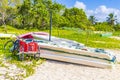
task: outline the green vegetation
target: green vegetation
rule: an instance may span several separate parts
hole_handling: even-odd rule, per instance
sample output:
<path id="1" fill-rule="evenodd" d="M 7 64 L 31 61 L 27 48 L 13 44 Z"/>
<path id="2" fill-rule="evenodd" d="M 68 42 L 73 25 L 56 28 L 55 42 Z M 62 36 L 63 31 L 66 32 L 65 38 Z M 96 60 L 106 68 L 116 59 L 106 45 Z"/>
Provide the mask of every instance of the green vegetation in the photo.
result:
<path id="1" fill-rule="evenodd" d="M 61 28 L 65 27 L 72 28 L 81 28 L 83 30 L 92 29 L 90 30 L 101 31 L 116 31 L 120 29 L 120 25 L 117 21 L 117 16 L 112 13 L 109 14 L 107 18 L 106 16 L 106 21 L 102 22 L 97 22 L 97 20 L 95 16 L 93 15 L 89 16 L 89 18 L 87 18 L 87 16 L 83 9 L 79 9 L 74 7 L 72 8 L 67 8 L 63 5 L 51 0 L 22 0 L 24 1 L 18 0 L 1 0 L 0 11 L 0 25 L 4 27 L 4 32 L 8 32 L 8 30 L 7 25 L 12 26 L 15 28 L 20 29 L 29 29 L 29 30 L 33 29 L 44 30 L 49 29 L 50 18 L 50 14 L 52 11 L 52 24 L 53 28 Z"/>
<path id="2" fill-rule="evenodd" d="M 101 37 L 101 34 L 99 33 L 94 33 L 93 31 L 89 31 L 88 40 L 89 41 L 86 41 L 87 37 L 87 32 L 86 31 L 82 31 L 78 30 L 77 31 L 69 30 L 59 30 L 59 34 L 58 36 L 58 31 L 57 30 L 53 30 L 52 34 L 55 36 L 56 36 L 69 39 L 72 40 L 79 41 L 77 42 L 83 43 L 87 46 L 98 48 L 102 48 L 106 49 L 104 48 L 109 49 L 119 49 L 120 47 L 119 42 L 120 44 L 120 40 L 115 39 L 108 37 Z M 119 32 L 115 32 L 114 34 L 118 34 L 117 33 L 119 34 Z"/>

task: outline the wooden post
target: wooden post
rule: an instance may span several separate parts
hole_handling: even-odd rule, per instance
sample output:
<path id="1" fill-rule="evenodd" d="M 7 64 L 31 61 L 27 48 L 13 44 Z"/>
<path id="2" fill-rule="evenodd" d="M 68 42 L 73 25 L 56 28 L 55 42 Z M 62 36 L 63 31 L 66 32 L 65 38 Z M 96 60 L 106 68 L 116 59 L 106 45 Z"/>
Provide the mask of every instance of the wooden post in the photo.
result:
<path id="1" fill-rule="evenodd" d="M 52 11 L 50 11 L 50 25 L 49 36 L 49 41 L 51 41 L 51 37 L 52 27 Z"/>

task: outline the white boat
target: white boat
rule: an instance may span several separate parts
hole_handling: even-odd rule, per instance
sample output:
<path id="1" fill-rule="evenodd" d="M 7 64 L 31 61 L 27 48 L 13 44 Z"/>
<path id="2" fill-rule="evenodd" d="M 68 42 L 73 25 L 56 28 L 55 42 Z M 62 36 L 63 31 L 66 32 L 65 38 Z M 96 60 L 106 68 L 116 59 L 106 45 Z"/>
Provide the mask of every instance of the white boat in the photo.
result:
<path id="1" fill-rule="evenodd" d="M 84 46 L 84 44 L 79 43 L 75 41 L 65 39 L 61 38 L 56 38 L 58 37 L 51 36 L 51 41 L 49 41 L 49 35 L 36 34 L 32 33 L 33 38 L 38 40 L 34 40 L 39 43 L 40 49 L 41 57 L 49 59 L 57 60 L 62 61 L 74 63 L 85 65 L 97 67 L 104 68 L 111 68 L 115 62 L 116 60 L 116 56 L 115 58 L 114 54 L 109 51 L 108 51 L 101 49 L 92 48 Z"/>
<path id="2" fill-rule="evenodd" d="M 59 42 L 60 43 L 56 44 L 53 42 L 51 42 L 42 40 L 40 41 L 39 41 L 41 56 L 42 57 L 55 60 L 59 60 L 62 61 L 75 63 L 80 64 L 91 66 L 99 67 L 104 68 L 108 68 L 112 67 L 116 59 L 115 56 L 114 56 L 108 51 L 109 52 L 100 49 L 90 48 L 86 47 L 82 45 L 83 46 L 79 45 L 80 46 L 76 45 L 78 47 L 75 47 L 75 45 L 71 47 L 70 48 L 68 44 L 68 46 Z"/>
<path id="3" fill-rule="evenodd" d="M 7 34 L 3 33 L 0 33 L 0 38 L 15 38 L 17 36 L 14 34 L 10 34 L 12 33 Z"/>

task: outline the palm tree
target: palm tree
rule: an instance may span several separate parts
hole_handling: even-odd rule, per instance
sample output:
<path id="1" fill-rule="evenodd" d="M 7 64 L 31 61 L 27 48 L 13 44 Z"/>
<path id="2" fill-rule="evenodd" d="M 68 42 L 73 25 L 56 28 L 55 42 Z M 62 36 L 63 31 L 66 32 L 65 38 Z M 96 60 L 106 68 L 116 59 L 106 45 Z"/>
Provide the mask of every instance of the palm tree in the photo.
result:
<path id="1" fill-rule="evenodd" d="M 114 26 L 115 22 L 117 21 L 116 17 L 118 16 L 114 15 L 114 13 L 110 13 L 107 18 L 107 21 L 110 25 Z"/>
<path id="2" fill-rule="evenodd" d="M 91 16 L 93 15 L 89 16 L 89 20 L 93 26 L 96 22 L 98 20 L 94 17 L 96 16 Z"/>

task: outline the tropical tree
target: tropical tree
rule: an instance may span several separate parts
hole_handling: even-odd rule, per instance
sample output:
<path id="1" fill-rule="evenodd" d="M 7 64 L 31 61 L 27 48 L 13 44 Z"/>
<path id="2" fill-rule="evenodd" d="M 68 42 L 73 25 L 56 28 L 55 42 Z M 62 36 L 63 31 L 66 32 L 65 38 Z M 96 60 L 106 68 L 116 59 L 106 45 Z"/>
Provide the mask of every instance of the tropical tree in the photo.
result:
<path id="1" fill-rule="evenodd" d="M 7 33 L 6 23 L 5 22 L 5 18 L 7 17 L 6 12 L 6 10 L 8 6 L 8 0 L 1 0 L 0 3 L 0 11 L 2 22 L 3 23 L 5 32 Z"/>
<path id="2" fill-rule="evenodd" d="M 95 16 L 91 15 L 90 17 L 89 15 L 89 20 L 92 25 L 94 25 L 95 24 L 97 20 Z"/>
<path id="3" fill-rule="evenodd" d="M 52 6 L 52 15 L 53 13 L 52 20 L 53 18 L 52 22 L 53 20 L 53 26 L 56 27 L 61 27 L 61 26 L 65 21 L 64 17 L 62 16 L 63 12 L 62 14 L 63 10 L 64 12 L 65 6 L 62 5 L 55 2 L 54 2 Z"/>
<path id="4" fill-rule="evenodd" d="M 114 28 L 116 31 L 120 31 L 120 23 L 117 23 L 114 27 Z"/>
<path id="5" fill-rule="evenodd" d="M 7 33 L 6 23 L 9 18 L 10 20 L 10 17 L 14 17 L 12 15 L 12 9 L 14 12 L 13 8 L 16 4 L 14 3 L 17 3 L 21 0 L 0 0 L 0 13 L 1 17 L 0 15 L 2 23 L 4 26 L 4 31 Z M 13 4 L 14 4 L 14 5 L 13 6 Z"/>
<path id="6" fill-rule="evenodd" d="M 88 21 L 87 17 L 84 11 L 82 10 L 84 9 L 79 9 L 74 7 L 69 9 L 66 8 L 63 14 L 63 15 L 67 20 L 68 18 L 69 23 L 68 26 L 71 27 L 75 27 L 79 28 L 84 29 L 86 28 L 86 24 Z"/>
<path id="7" fill-rule="evenodd" d="M 19 22 L 18 22 L 20 26 L 18 27 L 21 28 L 25 28 L 25 26 L 29 26 L 28 23 L 29 25 L 28 20 L 29 22 L 29 18 L 30 14 L 29 16 L 29 11 L 31 7 L 31 1 L 29 0 L 24 0 L 22 4 L 23 5 L 18 5 L 17 8 L 17 17 Z"/>
<path id="8" fill-rule="evenodd" d="M 117 18 L 116 14 L 115 16 L 114 13 L 110 13 L 107 18 L 107 22 L 112 26 L 114 26 L 114 25 L 117 20 L 116 18 Z"/>

